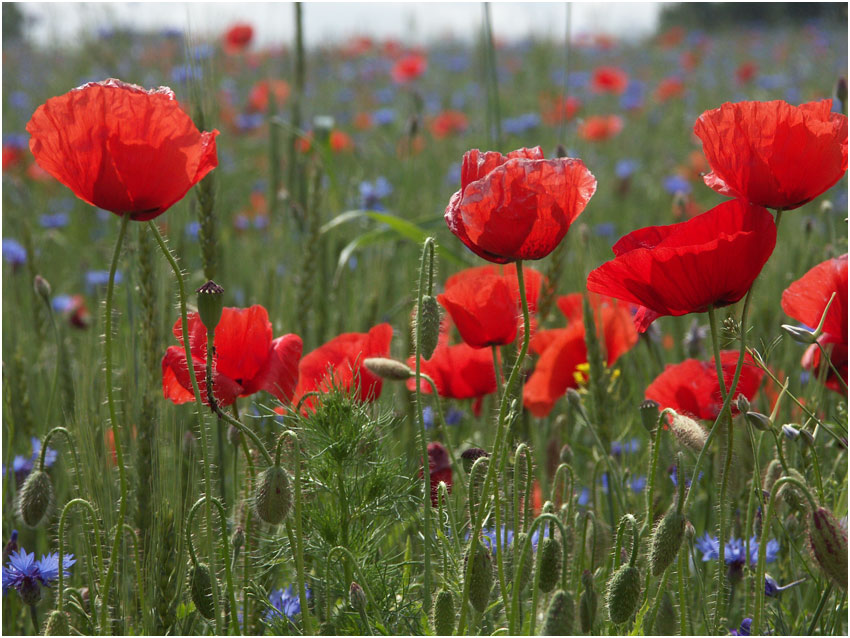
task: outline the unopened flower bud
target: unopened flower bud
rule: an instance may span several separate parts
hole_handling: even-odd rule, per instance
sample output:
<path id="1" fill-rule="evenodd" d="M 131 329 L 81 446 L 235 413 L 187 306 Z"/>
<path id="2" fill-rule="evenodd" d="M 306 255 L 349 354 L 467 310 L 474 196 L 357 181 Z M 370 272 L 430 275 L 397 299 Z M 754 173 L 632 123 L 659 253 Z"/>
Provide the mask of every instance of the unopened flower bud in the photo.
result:
<path id="1" fill-rule="evenodd" d="M 760 431 L 769 431 L 772 427 L 772 423 L 769 417 L 761 413 L 753 411 L 746 412 L 747 421 L 755 428 Z"/>
<path id="2" fill-rule="evenodd" d="M 765 469 L 762 481 L 762 489 L 769 494 L 776 481 L 782 476 L 783 468 L 780 460 L 774 458 L 769 463 Z"/>
<path id="3" fill-rule="evenodd" d="M 816 339 L 813 332 L 803 327 L 786 324 L 782 324 L 781 327 L 785 332 L 789 334 L 794 341 L 801 344 L 808 345 L 815 343 Z"/>
<path id="4" fill-rule="evenodd" d="M 685 537 L 689 540 L 693 540 L 696 534 L 695 529 L 693 525 L 690 521 L 686 520 L 684 530 Z"/>
<path id="5" fill-rule="evenodd" d="M 811 552 L 824 574 L 836 585 L 846 591 L 848 580 L 848 545 L 847 532 L 843 529 L 834 515 L 826 508 L 818 507 L 812 513 L 809 519 L 808 532 L 808 539 Z"/>
<path id="6" fill-rule="evenodd" d="M 204 563 L 199 563 L 190 567 L 189 574 L 190 595 L 198 612 L 205 618 L 210 619 L 214 619 L 214 603 L 211 571 L 208 565 Z"/>
<path id="7" fill-rule="evenodd" d="M 335 123 L 334 117 L 327 115 L 318 115 L 313 118 L 313 126 L 315 137 L 318 142 L 323 144 L 328 142 Z"/>
<path id="8" fill-rule="evenodd" d="M 420 341 L 420 349 L 422 358 L 426 360 L 430 359 L 434 352 L 438 344 L 440 329 L 440 309 L 439 305 L 434 297 L 430 295 L 423 295 L 420 317 L 419 321 L 421 325 L 414 323 L 414 331 L 413 338 L 415 343 L 418 338 Z"/>
<path id="9" fill-rule="evenodd" d="M 432 622 L 435 635 L 442 636 L 450 636 L 454 634 L 455 620 L 455 606 L 454 599 L 450 591 L 446 590 L 440 590 L 437 595 L 433 611 Z"/>
<path id="10" fill-rule="evenodd" d="M 655 618 L 655 622 L 649 630 L 652 635 L 661 636 L 671 636 L 678 635 L 678 625 L 675 608 L 671 597 L 668 591 L 665 591 L 662 596 L 661 604 Z"/>
<path id="11" fill-rule="evenodd" d="M 680 444 L 698 454 L 706 444 L 708 434 L 702 426 L 694 420 L 686 416 L 674 412 L 671 427 L 672 432 Z"/>
<path id="12" fill-rule="evenodd" d="M 749 401 L 745 395 L 739 394 L 737 397 L 736 402 L 737 408 L 739 412 L 745 414 L 750 411 L 751 406 Z"/>
<path id="13" fill-rule="evenodd" d="M 469 448 L 461 454 L 461 459 L 464 470 L 468 473 L 470 473 L 475 462 L 478 458 L 491 456 L 490 454 L 481 448 Z"/>
<path id="14" fill-rule="evenodd" d="M 838 80 L 837 80 L 834 93 L 836 98 L 841 102 L 841 106 L 842 112 L 847 113 L 847 108 L 848 88 L 847 79 L 843 76 L 839 76 Z"/>
<path id="15" fill-rule="evenodd" d="M 240 442 L 240 430 L 236 427 L 232 425 L 229 425 L 227 435 L 228 440 L 233 447 L 237 448 Z"/>
<path id="16" fill-rule="evenodd" d="M 209 330 L 214 330 L 218 324 L 222 315 L 223 309 L 223 297 L 224 289 L 211 280 L 209 280 L 197 290 L 197 299 L 198 311 L 202 324 Z"/>
<path id="17" fill-rule="evenodd" d="M 573 458 L 573 453 L 571 448 L 568 444 L 564 444 L 560 451 L 559 458 L 561 463 L 571 464 Z"/>
<path id="18" fill-rule="evenodd" d="M 568 155 L 566 147 L 562 143 L 558 143 L 556 147 L 555 156 L 558 158 L 564 158 Z"/>
<path id="19" fill-rule="evenodd" d="M 799 436 L 800 432 L 794 425 L 790 424 L 784 424 L 781 428 L 782 434 L 788 439 L 792 441 L 796 440 Z"/>
<path id="20" fill-rule="evenodd" d="M 685 530 L 685 517 L 674 505 L 656 526 L 651 540 L 650 559 L 650 566 L 652 575 L 658 577 L 672 564 L 676 557 L 683 541 Z"/>
<path id="21" fill-rule="evenodd" d="M 349 599 L 352 607 L 357 611 L 362 612 L 366 610 L 367 599 L 364 591 L 358 583 L 352 581 L 349 591 Z"/>
<path id="22" fill-rule="evenodd" d="M 589 570 L 585 570 L 582 576 L 582 581 L 585 588 L 579 600 L 579 610 L 580 628 L 582 633 L 587 634 L 591 632 L 593 624 L 595 620 L 598 602 L 597 595 L 593 587 L 593 578 Z"/>
<path id="23" fill-rule="evenodd" d="M 791 509 L 796 510 L 805 511 L 806 505 L 806 498 L 804 493 L 797 486 L 792 483 L 784 483 L 780 488 L 778 494 Z M 806 481 L 802 474 L 794 468 L 788 468 L 787 476 L 795 478 L 805 485 Z"/>
<path id="24" fill-rule="evenodd" d="M 627 622 L 635 612 L 639 602 L 641 590 L 640 573 L 638 568 L 624 563 L 614 574 L 609 581 L 606 601 L 610 620 L 616 624 Z"/>
<path id="25" fill-rule="evenodd" d="M 48 281 L 40 275 L 36 275 L 34 279 L 34 289 L 37 295 L 41 297 L 43 300 L 48 301 L 50 300 L 51 292 L 51 287 Z"/>
<path id="26" fill-rule="evenodd" d="M 292 505 L 292 495 L 289 478 L 285 470 L 280 465 L 274 465 L 265 470 L 259 478 L 254 504 L 257 513 L 261 520 L 273 525 L 281 523 L 289 513 Z"/>
<path id="27" fill-rule="evenodd" d="M 490 552 L 482 542 L 476 541 L 471 549 L 473 553 L 473 562 L 469 586 L 469 600 L 473 607 L 481 614 L 485 611 L 489 602 L 493 581 L 493 561 Z M 469 550 L 465 559 L 469 560 Z"/>
<path id="28" fill-rule="evenodd" d="M 562 560 L 562 549 L 561 544 L 556 538 L 548 537 L 543 539 L 539 550 L 541 553 L 540 564 L 539 587 L 541 591 L 546 592 L 552 591 L 557 583 L 561 572 Z"/>
<path id="29" fill-rule="evenodd" d="M 45 520 L 53 504 L 54 494 L 52 483 L 47 473 L 41 470 L 33 470 L 26 479 L 19 493 L 19 506 L 21 519 L 28 527 L 37 527 Z"/>
<path id="30" fill-rule="evenodd" d="M 405 381 L 415 373 L 404 363 L 390 358 L 380 357 L 366 358 L 363 362 L 364 366 L 371 372 L 377 376 L 383 379 L 399 381 Z"/>
<path id="31" fill-rule="evenodd" d="M 36 578 L 24 578 L 18 590 L 21 599 L 25 604 L 33 606 L 37 605 L 42 600 L 42 594 L 40 581 Z"/>
<path id="32" fill-rule="evenodd" d="M 49 613 L 45 622 L 43 633 L 46 636 L 67 636 L 71 635 L 70 626 L 70 620 L 68 614 L 57 609 Z"/>
<path id="33" fill-rule="evenodd" d="M 573 634 L 573 628 L 575 613 L 575 605 L 572 596 L 563 590 L 559 589 L 553 595 L 546 614 L 542 635 L 553 636 L 568 636 Z"/>

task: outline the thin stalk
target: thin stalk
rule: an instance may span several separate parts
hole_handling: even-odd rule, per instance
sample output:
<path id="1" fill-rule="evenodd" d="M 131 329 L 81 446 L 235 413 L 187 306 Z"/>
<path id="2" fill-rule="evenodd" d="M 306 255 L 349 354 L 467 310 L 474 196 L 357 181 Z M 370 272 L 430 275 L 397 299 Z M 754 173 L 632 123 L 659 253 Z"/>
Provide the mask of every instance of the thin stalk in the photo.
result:
<path id="1" fill-rule="evenodd" d="M 484 3 L 484 16 L 485 42 L 488 73 L 488 83 L 489 85 L 488 96 L 494 120 L 494 131 L 488 133 L 495 135 L 493 140 L 496 150 L 501 146 L 501 128 L 500 105 L 498 90 L 498 82 L 495 47 L 493 38 L 492 27 L 492 22 L 490 14 L 490 2 Z"/>
<path id="2" fill-rule="evenodd" d="M 63 611 L 64 597 L 64 542 L 65 528 L 67 517 L 74 506 L 79 505 L 87 509 L 91 518 L 96 540 L 95 545 L 98 561 L 98 570 L 102 572 L 103 566 L 103 562 L 100 538 L 100 532 L 97 515 L 93 507 L 87 500 L 80 498 L 76 498 L 69 501 L 64 507 L 60 519 L 58 534 L 58 544 L 59 552 L 57 602 L 57 609 L 61 612 Z M 93 579 L 90 589 L 93 596 L 96 591 Z M 89 574 L 92 579 L 95 575 Z"/>
<path id="3" fill-rule="evenodd" d="M 134 555 L 135 559 L 136 587 L 138 592 L 140 609 L 143 622 L 148 610 L 148 606 L 146 601 L 145 584 L 142 578 L 141 566 L 140 565 L 141 558 L 138 538 L 135 530 L 125 522 L 124 527 L 124 531 L 129 533 L 133 540 Z M 116 529 L 116 534 L 119 532 Z"/>
<path id="4" fill-rule="evenodd" d="M 825 606 L 826 602 L 832 591 L 833 586 L 830 582 L 824 591 L 819 602 L 812 619 L 805 634 L 810 636 L 814 634 L 815 629 Z"/>

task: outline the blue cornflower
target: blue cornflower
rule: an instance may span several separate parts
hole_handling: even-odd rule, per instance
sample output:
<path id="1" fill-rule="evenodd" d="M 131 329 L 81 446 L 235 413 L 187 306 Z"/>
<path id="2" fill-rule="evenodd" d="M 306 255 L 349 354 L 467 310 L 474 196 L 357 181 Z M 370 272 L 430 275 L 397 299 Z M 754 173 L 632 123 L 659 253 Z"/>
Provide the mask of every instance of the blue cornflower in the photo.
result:
<path id="1" fill-rule="evenodd" d="M 623 110 L 634 110 L 643 107 L 646 89 L 644 83 L 633 79 L 628 85 L 620 99 L 620 105 Z"/>
<path id="2" fill-rule="evenodd" d="M 765 563 L 771 563 L 777 559 L 780 549 L 780 545 L 778 541 L 774 539 L 770 539 L 767 544 L 765 555 Z M 750 540 L 750 565 L 757 565 L 759 545 L 757 537 L 753 536 Z"/>
<path id="3" fill-rule="evenodd" d="M 423 418 L 424 426 L 427 430 L 434 426 L 435 420 L 434 410 L 430 405 L 423 408 Z"/>
<path id="4" fill-rule="evenodd" d="M 269 595 L 269 601 L 273 608 L 268 610 L 266 614 L 266 620 L 270 620 L 274 618 L 279 618 L 283 615 L 290 619 L 301 613 L 301 605 L 299 595 L 294 589 L 291 583 L 285 590 L 281 589 L 273 590 Z M 308 586 L 305 590 L 306 598 L 311 599 L 311 591 Z"/>
<path id="5" fill-rule="evenodd" d="M 703 552 L 703 562 L 716 559 L 719 557 L 719 543 L 718 538 L 711 536 L 707 531 L 704 536 L 695 540 L 695 545 L 698 551 Z"/>
<path id="6" fill-rule="evenodd" d="M 384 210 L 381 200 L 391 194 L 393 190 L 392 186 L 384 176 L 378 176 L 374 182 L 364 181 L 360 183 L 359 190 L 361 201 L 361 208 L 369 210 Z"/>
<path id="7" fill-rule="evenodd" d="M 633 438 L 628 442 L 615 441 L 611 443 L 611 454 L 616 457 L 623 455 L 623 454 L 636 453 L 640 450 L 640 440 L 637 438 Z"/>
<path id="8" fill-rule="evenodd" d="M 67 213 L 59 212 L 60 213 L 44 214 L 39 217 L 39 222 L 42 227 L 47 229 L 62 228 L 66 227 L 69 222 L 69 216 Z"/>
<path id="9" fill-rule="evenodd" d="M 648 481 L 646 476 L 640 475 L 642 476 L 637 476 L 632 479 L 626 484 L 630 489 L 635 492 L 641 492 L 645 490 Z"/>
<path id="10" fill-rule="evenodd" d="M 502 128 L 506 133 L 519 135 L 537 127 L 540 125 L 540 116 L 536 113 L 525 113 L 516 117 L 504 119 L 502 123 Z"/>
<path id="11" fill-rule="evenodd" d="M 582 487 L 580 492 L 578 498 L 577 502 L 579 506 L 586 506 L 590 501 L 590 492 L 588 488 Z"/>
<path id="12" fill-rule="evenodd" d="M 32 470 L 39 457 L 41 450 L 41 442 L 39 438 L 35 437 L 31 437 L 32 456 L 28 458 L 22 455 L 16 455 L 13 460 L 12 469 L 18 481 L 23 481 Z M 48 447 L 45 456 L 45 467 L 51 467 L 56 461 L 58 455 L 57 451 L 52 448 Z M 4 476 L 6 472 L 5 466 L 3 472 Z"/>
<path id="13" fill-rule="evenodd" d="M 391 108 L 382 108 L 375 110 L 372 114 L 372 121 L 377 125 L 382 126 L 391 124 L 396 120 L 397 116 L 396 111 Z"/>
<path id="14" fill-rule="evenodd" d="M 96 288 L 108 285 L 109 273 L 107 270 L 90 270 L 85 273 L 85 281 L 86 289 L 90 294 L 93 293 Z M 116 271 L 114 280 L 116 285 L 122 283 L 123 277 L 121 271 Z"/>
<path id="15" fill-rule="evenodd" d="M 632 174 L 638 169 L 638 162 L 633 159 L 623 159 L 618 161 L 615 167 L 615 174 L 618 179 L 626 179 L 632 176 Z"/>
<path id="16" fill-rule="evenodd" d="M 251 114 L 247 113 L 238 113 L 235 118 L 235 123 L 238 130 L 242 132 L 254 130 L 262 126 L 265 121 L 265 115 L 262 113 L 255 113 Z"/>
<path id="17" fill-rule="evenodd" d="M 2 587 L 4 595 L 11 587 L 17 589 L 23 601 L 27 604 L 34 605 L 41 599 L 41 586 L 50 586 L 51 582 L 57 579 L 59 574 L 59 559 L 58 554 L 54 553 L 42 556 L 41 560 L 35 561 L 35 553 L 27 553 L 23 547 L 19 551 L 10 553 L 9 562 L 2 570 Z M 68 577 L 71 573 L 64 569 L 70 567 L 76 562 L 72 553 L 65 557 L 63 564 L 64 575 Z"/>
<path id="18" fill-rule="evenodd" d="M 670 478 L 674 485 L 674 486 L 678 487 L 677 469 L 676 465 L 673 465 L 670 470 L 669 473 Z M 685 479 L 685 486 L 690 488 L 692 480 L 686 476 Z M 704 473 L 700 472 L 697 478 L 697 482 L 702 479 Z"/>
<path id="19" fill-rule="evenodd" d="M 192 221 L 185 226 L 185 234 L 187 238 L 193 240 L 198 238 L 200 227 L 200 223 L 197 221 Z"/>
<path id="20" fill-rule="evenodd" d="M 692 189 L 690 182 L 685 178 L 677 174 L 672 174 L 663 179 L 663 186 L 667 192 L 674 195 L 678 193 L 689 194 Z"/>
<path id="21" fill-rule="evenodd" d="M 10 238 L 3 238 L 2 243 L 2 254 L 5 261 L 15 267 L 25 264 L 27 260 L 27 251 L 17 240 Z"/>
<path id="22" fill-rule="evenodd" d="M 453 426 L 459 424 L 465 415 L 463 411 L 453 407 L 450 407 L 445 416 L 446 425 Z"/>
<path id="23" fill-rule="evenodd" d="M 452 185 L 458 185 L 461 180 L 461 162 L 457 162 L 450 165 L 446 175 L 445 181 Z"/>
<path id="24" fill-rule="evenodd" d="M 746 549 L 744 540 L 733 537 L 725 544 L 724 560 L 727 565 L 743 565 L 746 561 Z M 704 536 L 695 541 L 696 548 L 703 553 L 703 562 L 719 558 L 719 542 L 717 538 L 710 535 L 706 532 Z M 767 545 L 765 563 L 773 563 L 777 558 L 780 547 L 779 542 L 772 538 Z M 757 539 L 754 535 L 750 540 L 750 565 L 756 565 L 758 557 L 758 551 L 759 547 Z"/>
<path id="25" fill-rule="evenodd" d="M 22 91 L 15 91 L 10 94 L 9 101 L 11 106 L 17 109 L 26 110 L 30 108 L 31 102 L 29 95 Z"/>
<path id="26" fill-rule="evenodd" d="M 396 91 L 394 87 L 387 87 L 375 90 L 374 92 L 374 100 L 380 104 L 387 104 L 393 101 L 396 95 Z"/>
<path id="27" fill-rule="evenodd" d="M 730 635 L 735 636 L 750 636 L 752 620 L 751 618 L 746 618 L 742 620 L 739 629 L 734 629 L 730 630 Z"/>
<path id="28" fill-rule="evenodd" d="M 194 80 L 201 80 L 203 75 L 202 69 L 200 67 L 196 67 L 189 65 L 179 65 L 171 69 L 171 78 L 174 83 L 182 84 Z"/>
<path id="29" fill-rule="evenodd" d="M 597 236 L 609 238 L 614 236 L 616 233 L 616 227 L 614 223 L 610 222 L 604 222 L 595 225 L 593 229 L 594 234 Z"/>
<path id="30" fill-rule="evenodd" d="M 195 47 L 192 53 L 193 54 L 193 58 L 197 61 L 203 60 L 211 57 L 214 53 L 214 49 L 212 45 L 208 44 L 200 44 Z"/>
<path id="31" fill-rule="evenodd" d="M 57 295 L 52 299 L 51 304 L 54 312 L 63 313 L 69 310 L 72 306 L 74 302 L 71 295 L 60 294 L 62 295 Z"/>

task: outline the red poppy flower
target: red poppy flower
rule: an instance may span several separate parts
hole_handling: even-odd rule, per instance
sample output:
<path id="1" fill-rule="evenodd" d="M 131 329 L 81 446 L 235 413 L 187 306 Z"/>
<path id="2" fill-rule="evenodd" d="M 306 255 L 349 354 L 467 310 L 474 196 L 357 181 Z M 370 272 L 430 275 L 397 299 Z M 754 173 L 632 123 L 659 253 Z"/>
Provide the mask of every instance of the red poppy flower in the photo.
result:
<path id="1" fill-rule="evenodd" d="M 229 52 L 238 52 L 242 51 L 248 47 L 253 37 L 253 28 L 250 24 L 244 23 L 238 23 L 233 25 L 226 31 L 224 40 L 225 42 L 225 49 Z"/>
<path id="2" fill-rule="evenodd" d="M 740 64 L 735 72 L 736 81 L 740 84 L 748 84 L 754 79 L 758 71 L 758 67 L 754 62 L 750 61 Z"/>
<path id="3" fill-rule="evenodd" d="M 444 215 L 450 229 L 473 252 L 490 262 L 505 263 L 522 259 L 541 259 L 550 253 L 561 241 L 572 223 L 581 213 L 596 190 L 596 180 L 581 160 L 569 158 L 546 160 L 540 147 L 519 149 L 504 156 L 497 152 L 481 152 L 475 149 L 464 154 L 461 172 L 461 189 L 453 195 Z"/>
<path id="4" fill-rule="evenodd" d="M 424 55 L 416 54 L 410 54 L 399 59 L 394 65 L 391 71 L 391 75 L 394 82 L 398 84 L 404 84 L 412 81 L 421 76 L 427 70 L 427 60 Z"/>
<path id="5" fill-rule="evenodd" d="M 569 321 L 567 328 L 541 331 L 535 334 L 531 344 L 532 350 L 541 356 L 534 371 L 523 388 L 523 403 L 534 416 L 543 417 L 550 413 L 555 403 L 570 388 L 578 388 L 576 373 L 578 367 L 588 361 L 585 340 L 585 326 L 582 320 L 582 294 L 572 294 L 558 298 L 558 306 Z M 637 343 L 638 336 L 626 305 L 607 297 L 591 294 L 590 299 L 600 340 L 604 345 L 609 368 L 621 356 Z"/>
<path id="6" fill-rule="evenodd" d="M 276 106 L 279 107 L 286 103 L 290 93 L 290 88 L 288 83 L 282 80 L 261 80 L 255 84 L 252 88 L 248 98 L 248 112 L 254 112 L 265 113 L 268 108 L 270 94 L 274 96 Z"/>
<path id="7" fill-rule="evenodd" d="M 463 133 L 468 128 L 468 120 L 465 114 L 459 111 L 447 110 L 439 114 L 431 121 L 430 128 L 432 135 L 437 139 L 443 139 L 451 135 Z"/>
<path id="8" fill-rule="evenodd" d="M 710 306 L 718 307 L 735 303 L 746 294 L 774 249 L 776 238 L 776 228 L 772 217 L 766 209 L 738 200 L 730 200 L 688 221 L 666 226 L 647 227 L 633 232 L 620 239 L 613 247 L 616 257 L 590 273 L 587 282 L 588 290 L 641 305 L 634 319 L 638 330 L 643 333 L 658 316 L 679 316 L 695 312 L 706 312 Z"/>
<path id="9" fill-rule="evenodd" d="M 712 169 L 704 178 L 706 185 L 723 195 L 742 198 L 761 206 L 777 209 L 794 209 L 810 201 L 834 185 L 847 170 L 847 117 L 831 111 L 831 99 L 795 107 L 783 101 L 725 103 L 719 108 L 704 112 L 696 121 L 694 132 L 702 141 L 704 152 Z"/>
<path id="10" fill-rule="evenodd" d="M 433 507 L 438 507 L 439 501 L 438 497 L 439 491 L 438 487 L 440 482 L 445 482 L 450 494 L 453 480 L 452 470 L 449 455 L 447 450 L 440 442 L 432 442 L 427 445 L 429 460 L 429 467 L 431 494 L 431 498 Z M 420 469 L 419 477 L 424 480 L 424 467 Z"/>
<path id="11" fill-rule="evenodd" d="M 826 351 L 832 343 L 831 361 L 846 384 L 848 376 L 848 267 L 847 254 L 818 264 L 784 291 L 782 297 L 782 307 L 785 313 L 812 329 L 818 326 L 824 311 L 833 293 L 837 293 L 824 321 L 819 342 Z M 807 350 L 803 358 L 803 366 L 807 369 L 814 369 L 819 375 L 820 351 L 814 343 Z M 844 393 L 844 389 L 837 377 L 829 370 L 826 377 L 826 386 L 838 392 Z"/>
<path id="12" fill-rule="evenodd" d="M 340 387 L 351 393 L 357 376 L 357 398 L 361 401 L 374 401 L 380 396 L 382 388 L 382 379 L 369 371 L 362 363 L 367 358 L 389 356 L 392 333 L 392 326 L 386 322 L 371 328 L 368 333 L 343 333 L 303 357 L 299 366 L 299 380 L 295 391 L 296 401 L 309 391 L 328 392 L 332 386 Z M 312 397 L 304 402 L 307 407 L 312 407 Z"/>
<path id="13" fill-rule="evenodd" d="M 354 149 L 354 144 L 352 138 L 345 132 L 337 130 L 333 130 L 330 134 L 329 139 L 329 144 L 332 151 L 337 153 L 350 151 Z"/>
<path id="14" fill-rule="evenodd" d="M 674 76 L 662 79 L 656 88 L 655 97 L 658 102 L 664 102 L 670 99 L 681 97 L 684 93 L 685 85 L 681 78 Z"/>
<path id="15" fill-rule="evenodd" d="M 2 147 L 2 168 L 3 172 L 15 167 L 21 165 L 24 157 L 24 152 L 23 147 L 13 144 L 4 144 Z"/>
<path id="16" fill-rule="evenodd" d="M 603 66 L 595 69 L 591 78 L 591 90 L 596 93 L 603 93 L 608 92 L 618 94 L 622 94 L 627 88 L 629 79 L 628 74 L 621 68 L 609 66 Z"/>
<path id="17" fill-rule="evenodd" d="M 623 127 L 623 121 L 621 117 L 617 115 L 609 115 L 607 116 L 592 116 L 585 119 L 580 125 L 578 129 L 578 133 L 581 138 L 590 141 L 603 141 L 611 138 L 619 134 Z"/>
<path id="18" fill-rule="evenodd" d="M 678 364 L 670 365 L 646 388 L 645 397 L 657 401 L 662 409 L 670 408 L 678 412 L 698 419 L 715 420 L 723 404 L 717 377 L 715 361 L 713 357 L 710 361 L 701 361 L 694 359 L 688 359 Z M 751 357 L 747 353 L 735 393 L 735 397 L 742 393 L 748 400 L 754 397 L 762 381 L 763 373 L 755 365 Z M 739 351 L 721 351 L 721 365 L 726 388 L 730 388 L 739 357 Z M 734 399 L 731 403 L 733 414 L 738 414 Z"/>
<path id="19" fill-rule="evenodd" d="M 687 34 L 686 30 L 680 26 L 674 26 L 658 36 L 658 42 L 661 47 L 666 48 L 674 48 L 680 45 L 684 40 Z"/>
<path id="20" fill-rule="evenodd" d="M 573 119 L 582 106 L 582 102 L 579 98 L 572 96 L 558 96 L 550 99 L 543 98 L 542 115 L 545 122 L 550 125 L 559 124 L 564 121 L 568 121 Z"/>
<path id="21" fill-rule="evenodd" d="M 172 91 L 165 87 L 150 91 L 113 79 L 90 83 L 47 101 L 36 110 L 26 127 L 31 136 L 30 148 L 38 164 L 86 202 L 119 215 L 130 213 L 131 220 L 144 221 L 157 217 L 182 198 L 190 188 L 217 166 L 215 138 L 219 131 L 200 133 L 188 115 L 179 106 Z"/>
<path id="22" fill-rule="evenodd" d="M 220 321 L 215 330 L 215 346 L 213 367 L 214 395 L 220 406 L 231 405 L 236 399 L 265 390 L 284 402 L 291 401 L 298 379 L 298 364 L 302 349 L 301 338 L 291 333 L 272 340 L 272 327 L 265 307 L 255 305 L 246 309 L 224 308 Z M 177 404 L 193 401 L 194 397 L 183 342 L 181 323 L 179 319 L 174 323 L 173 332 L 182 345 L 169 347 L 162 361 L 164 396 Z M 207 341 L 206 330 L 197 312 L 189 313 L 189 337 L 193 363 L 203 402 L 207 405 L 206 374 Z"/>

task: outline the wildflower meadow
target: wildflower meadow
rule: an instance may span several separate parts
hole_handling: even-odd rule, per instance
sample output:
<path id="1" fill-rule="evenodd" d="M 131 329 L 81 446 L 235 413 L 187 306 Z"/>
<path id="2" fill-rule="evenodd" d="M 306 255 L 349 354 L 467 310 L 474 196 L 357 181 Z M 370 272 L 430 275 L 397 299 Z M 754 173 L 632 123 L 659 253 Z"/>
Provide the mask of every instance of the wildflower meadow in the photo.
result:
<path id="1" fill-rule="evenodd" d="M 490 4 L 452 36 L 421 42 L 366 35 L 369 25 L 353 25 L 345 40 L 308 41 L 302 4 L 285 5 L 295 24 L 273 45 L 259 43 L 250 14 L 215 35 L 184 29 L 98 29 L 69 42 L 37 44 L 21 36 L 19 9 L 3 3 L 2 236 L 2 632 L 12 635 L 848 635 L 847 511 L 848 507 L 847 14 L 775 20 L 779 5 L 763 4 L 759 20 L 714 22 L 715 4 L 664 9 L 658 31 L 641 39 L 574 29 L 569 17 L 545 35 L 509 40 L 493 28 Z"/>

